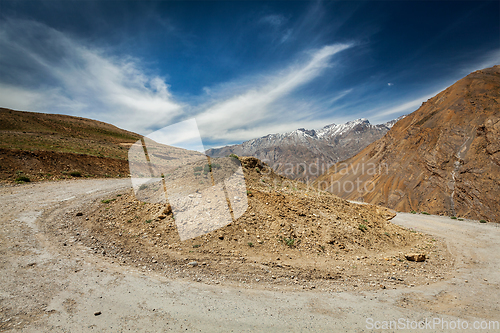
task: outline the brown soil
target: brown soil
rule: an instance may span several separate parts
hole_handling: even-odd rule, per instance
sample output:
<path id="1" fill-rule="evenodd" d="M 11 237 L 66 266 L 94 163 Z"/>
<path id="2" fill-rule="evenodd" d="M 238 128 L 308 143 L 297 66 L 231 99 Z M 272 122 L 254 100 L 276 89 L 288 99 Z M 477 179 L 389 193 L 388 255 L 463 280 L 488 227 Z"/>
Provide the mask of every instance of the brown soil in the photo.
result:
<path id="1" fill-rule="evenodd" d="M 50 151 L 66 153 L 74 153 L 127 160 L 127 148 L 142 137 L 138 134 L 127 131 L 110 124 L 90 119 L 57 114 L 49 114 L 34 112 L 26 112 L 0 108 L 0 148 L 15 149 L 33 151 Z"/>
<path id="2" fill-rule="evenodd" d="M 486 220 L 492 222 L 500 222 L 500 195 L 500 147 L 498 139 L 500 135 L 500 65 L 473 72 L 426 102 L 416 111 L 401 120 L 381 139 L 375 142 L 353 157 L 332 167 L 329 171 L 316 180 L 314 186 L 320 187 L 344 198 L 376 204 L 407 212 L 413 211 L 428 212 L 433 214 Z M 358 188 L 354 188 L 350 184 L 358 184 Z"/>
<path id="3" fill-rule="evenodd" d="M 28 151 L 5 149 L 0 149 L 0 181 L 12 182 L 21 176 L 25 176 L 31 181 L 54 180 L 69 178 L 88 177 L 128 177 L 129 173 L 129 165 L 126 160 L 114 159 L 87 155 L 70 153 L 65 153 L 46 151 Z"/>
<path id="4" fill-rule="evenodd" d="M 127 160 L 129 147 L 142 136 L 113 126 L 113 125 L 90 119 L 63 115 L 16 111 L 0 107 L 0 181 L 6 181 L 11 182 L 22 175 L 33 181 L 63 179 L 72 177 L 71 173 L 85 177 L 115 177 L 129 174 Z"/>
<path id="5" fill-rule="evenodd" d="M 390 220 L 396 213 L 378 206 L 353 204 L 328 193 L 315 191 L 300 183 L 294 183 L 273 173 L 270 168 L 254 158 L 242 158 L 248 192 L 249 208 L 239 219 L 227 226 L 205 235 L 181 242 L 178 235 L 175 221 L 166 205 L 139 202 L 131 191 L 121 192 L 72 211 L 63 217 L 66 232 L 58 236 L 63 239 L 73 236 L 75 241 L 89 246 L 94 253 L 112 257 L 123 263 L 209 283 L 245 283 L 251 286 L 273 287 L 278 285 L 302 288 L 330 288 L 334 290 L 361 289 L 377 289 L 402 285 L 407 286 L 428 283 L 429 275 L 435 279 L 444 278 L 449 259 L 448 253 L 439 242 L 424 235 L 392 224 Z M 408 252 L 425 252 L 428 258 L 425 262 L 408 262 L 403 255 Z M 75 217 L 78 211 L 84 215 Z M 193 267 L 192 262 L 197 262 L 197 266 Z"/>

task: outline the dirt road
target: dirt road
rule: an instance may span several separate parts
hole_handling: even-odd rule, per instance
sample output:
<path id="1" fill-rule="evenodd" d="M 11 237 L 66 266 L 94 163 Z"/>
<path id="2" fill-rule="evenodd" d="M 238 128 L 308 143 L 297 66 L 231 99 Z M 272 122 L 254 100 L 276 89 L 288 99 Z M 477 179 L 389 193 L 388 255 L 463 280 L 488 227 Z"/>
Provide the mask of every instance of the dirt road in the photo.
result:
<path id="1" fill-rule="evenodd" d="M 500 228 L 496 225 L 431 216 L 407 214 L 398 214 L 394 222 L 444 239 L 455 259 L 456 274 L 454 278 L 419 287 L 352 293 L 327 293 L 314 290 L 287 292 L 216 286 L 183 281 L 149 272 L 140 271 L 93 254 L 85 247 L 70 239 L 63 243 L 56 242 L 44 230 L 47 221 L 73 210 L 73 207 L 130 185 L 130 180 L 81 180 L 0 187 L 0 331 L 45 332 L 161 332 L 166 331 L 215 332 L 366 332 L 386 321 L 396 321 L 408 331 L 423 331 L 415 328 L 416 321 L 448 320 L 449 329 L 442 330 L 442 323 L 426 331 L 461 331 L 450 327 L 466 320 L 470 331 L 476 325 L 491 326 L 482 332 L 499 331 L 492 328 L 492 321 L 500 321 L 500 251 Z"/>

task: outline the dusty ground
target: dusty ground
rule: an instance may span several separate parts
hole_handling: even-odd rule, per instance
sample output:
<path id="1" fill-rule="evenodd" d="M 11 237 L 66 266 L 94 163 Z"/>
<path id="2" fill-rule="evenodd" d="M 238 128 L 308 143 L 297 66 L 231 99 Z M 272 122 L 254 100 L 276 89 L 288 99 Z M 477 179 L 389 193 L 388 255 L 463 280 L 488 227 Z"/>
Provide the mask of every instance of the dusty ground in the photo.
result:
<path id="1" fill-rule="evenodd" d="M 389 221 L 396 213 L 378 206 L 353 204 L 327 193 L 314 191 L 297 182 L 289 183 L 255 158 L 242 158 L 248 193 L 248 210 L 233 223 L 210 233 L 181 242 L 178 233 L 178 224 L 167 205 L 142 202 L 136 199 L 132 190 L 121 191 L 71 210 L 46 228 L 49 233 L 55 235 L 60 243 L 80 243 L 90 248 L 96 254 L 110 257 L 121 263 L 164 274 L 210 284 L 243 284 L 249 288 L 286 288 L 291 290 L 316 288 L 335 291 L 358 290 L 370 290 L 427 284 L 448 277 L 453 261 L 443 244 L 430 237 L 393 224 Z M 409 262 L 403 255 L 416 252 L 425 253 L 428 259 L 424 262 Z M 196 180 L 182 178 L 183 182 L 198 184 Z"/>
<path id="2" fill-rule="evenodd" d="M 209 332 L 292 331 L 328 332 L 337 331 L 366 332 L 366 319 L 385 320 L 407 319 L 411 321 L 437 317 L 448 320 L 488 321 L 499 320 L 500 306 L 498 297 L 500 256 L 497 250 L 500 244 L 500 232 L 497 225 L 430 216 L 406 214 L 398 214 L 393 222 L 431 234 L 437 240 L 444 240 L 453 257 L 453 274 L 449 279 L 429 280 L 430 284 L 415 287 L 401 286 L 395 289 L 385 289 L 339 292 L 319 286 L 315 289 L 293 291 L 281 284 L 267 284 L 272 291 L 236 282 L 219 285 L 208 285 L 207 281 L 193 282 L 191 277 L 180 279 L 169 271 L 142 269 L 120 262 L 115 258 L 97 253 L 75 238 L 61 239 L 69 225 L 64 223 L 75 219 L 75 207 L 88 205 L 101 198 L 110 198 L 117 191 L 124 192 L 131 184 L 126 180 L 79 180 L 0 187 L 1 212 L 0 243 L 1 260 L 0 265 L 0 331 L 53 332 L 194 331 Z M 48 232 L 47 227 L 59 222 L 63 221 L 58 232 Z M 386 284 L 391 287 L 391 275 L 385 275 Z"/>

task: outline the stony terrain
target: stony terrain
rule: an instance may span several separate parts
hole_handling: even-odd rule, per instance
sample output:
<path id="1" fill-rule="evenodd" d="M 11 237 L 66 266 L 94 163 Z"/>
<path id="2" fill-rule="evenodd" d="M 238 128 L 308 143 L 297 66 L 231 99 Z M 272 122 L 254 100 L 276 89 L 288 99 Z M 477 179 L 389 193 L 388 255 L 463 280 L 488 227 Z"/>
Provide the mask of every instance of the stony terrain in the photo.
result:
<path id="1" fill-rule="evenodd" d="M 213 260 L 214 274 L 207 273 L 211 266 L 199 261 L 197 266 L 185 265 L 193 254 L 188 251 L 182 263 L 160 261 L 156 263 L 144 253 L 131 256 L 114 252 L 123 246 L 110 223 L 118 221 L 119 215 L 100 220 L 100 224 L 111 238 L 87 228 L 92 216 L 83 208 L 100 204 L 104 212 L 114 209 L 100 200 L 118 198 L 116 193 L 127 193 L 131 185 L 128 179 L 87 179 L 0 186 L 0 201 L 3 208 L 0 212 L 0 330 L 11 332 L 123 332 L 196 331 L 209 332 L 250 332 L 295 331 L 325 332 L 366 331 L 366 320 L 408 320 L 411 324 L 424 319 L 468 322 L 470 327 L 476 322 L 493 331 L 498 330 L 500 303 L 498 298 L 500 255 L 491 249 L 500 246 L 499 225 L 474 221 L 457 221 L 442 217 L 399 213 L 392 221 L 403 226 L 427 233 L 439 244 L 444 244 L 454 260 L 447 259 L 444 252 L 434 251 L 427 262 L 408 262 L 408 267 L 400 276 L 394 265 L 403 262 L 381 259 L 374 255 L 359 260 L 341 252 L 344 259 L 330 265 L 330 271 L 336 274 L 338 267 L 359 266 L 378 262 L 381 274 L 376 286 L 370 287 L 362 275 L 357 276 L 341 271 L 341 275 L 327 284 L 318 278 L 309 280 L 305 277 L 294 283 L 282 252 L 278 261 L 272 256 L 276 266 L 264 265 L 272 260 L 257 262 L 271 272 L 261 274 L 272 276 L 252 282 L 254 276 L 235 278 L 228 267 L 240 265 L 256 265 L 252 271 L 260 271 L 255 262 L 221 255 L 219 261 Z M 432 270 L 432 262 L 440 258 L 445 263 L 444 272 Z M 417 274 L 428 274 L 421 286 L 410 284 Z M 141 240 L 153 249 L 149 236 Z M 129 249 L 142 252 L 143 246 Z M 442 331 L 438 325 L 433 331 Z"/>
<path id="2" fill-rule="evenodd" d="M 233 154 L 240 156 L 253 156 L 267 163 L 278 173 L 288 178 L 302 181 L 309 184 L 320 175 L 324 173 L 333 164 L 353 156 L 371 143 L 384 136 L 387 132 L 401 117 L 383 124 L 373 125 L 366 119 L 359 119 L 342 124 L 331 124 L 317 130 L 307 130 L 303 128 L 287 133 L 270 134 L 261 138 L 253 139 L 240 144 L 207 150 L 207 155 L 214 157 L 223 157 Z"/>
<path id="3" fill-rule="evenodd" d="M 127 151 L 130 146 L 141 137 L 137 134 L 123 130 L 109 124 L 89 119 L 64 115 L 17 111 L 4 108 L 0 108 L 0 181 L 14 181 L 23 176 L 32 181 L 61 179 L 75 177 L 112 177 L 128 175 Z"/>
<path id="4" fill-rule="evenodd" d="M 181 242 L 174 217 L 168 205 L 147 203 L 137 200 L 131 190 L 117 193 L 72 210 L 60 218 L 51 233 L 58 234 L 61 242 L 78 242 L 86 245 L 98 255 L 110 256 L 121 263 L 157 271 L 166 271 L 170 274 L 211 284 L 228 283 L 244 283 L 261 287 L 280 285 L 295 288 L 328 288 L 333 290 L 374 289 L 426 284 L 446 277 L 453 262 L 445 248 L 433 238 L 393 225 L 389 220 L 396 215 L 393 211 L 377 206 L 353 204 L 325 192 L 314 191 L 300 182 L 292 182 L 274 173 L 270 168 L 254 158 L 241 158 L 247 183 L 249 209 L 238 219 L 229 225 L 205 235 Z M 428 259 L 424 262 L 411 262 L 406 259 L 405 253 L 424 253 Z"/>
<path id="5" fill-rule="evenodd" d="M 498 138 L 500 137 L 500 65 L 473 72 L 423 104 L 419 109 L 398 122 L 384 137 L 373 143 L 355 156 L 332 167 L 329 171 L 316 180 L 315 186 L 328 190 L 344 198 L 376 204 L 407 212 L 413 211 L 458 217 L 465 217 L 495 222 L 500 222 L 500 196 L 500 147 Z"/>

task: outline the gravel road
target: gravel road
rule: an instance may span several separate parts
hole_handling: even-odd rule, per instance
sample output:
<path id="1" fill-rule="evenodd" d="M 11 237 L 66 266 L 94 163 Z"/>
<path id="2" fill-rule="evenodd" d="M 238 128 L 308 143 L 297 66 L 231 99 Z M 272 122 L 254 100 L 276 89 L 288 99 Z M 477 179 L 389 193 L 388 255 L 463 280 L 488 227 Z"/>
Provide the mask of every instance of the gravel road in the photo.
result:
<path id="1" fill-rule="evenodd" d="M 74 243 L 64 245 L 54 241 L 44 230 L 45 223 L 55 216 L 60 216 L 75 206 L 131 185 L 129 180 L 108 179 L 50 182 L 0 187 L 0 331 L 45 332 L 167 332 L 368 332 L 376 321 L 396 321 L 406 331 L 461 331 L 451 327 L 458 323 L 463 327 L 466 320 L 470 331 L 474 326 L 491 326 L 482 332 L 500 331 L 491 327 L 500 321 L 500 229 L 497 224 L 484 224 L 474 221 L 460 221 L 442 217 L 399 213 L 393 222 L 444 239 L 455 260 L 455 277 L 424 286 L 366 292 L 327 293 L 314 290 L 295 292 L 272 291 L 208 285 L 202 283 L 181 281 L 118 264 L 109 259 L 94 255 L 81 245 Z M 448 321 L 448 330 L 443 329 L 443 322 L 427 330 L 416 329 L 415 325 L 426 318 L 430 321 L 435 320 Z M 398 331 L 393 329 L 376 331 Z"/>

